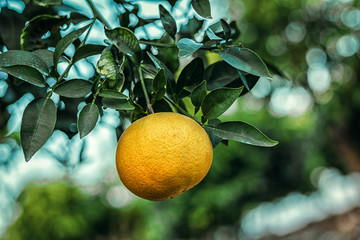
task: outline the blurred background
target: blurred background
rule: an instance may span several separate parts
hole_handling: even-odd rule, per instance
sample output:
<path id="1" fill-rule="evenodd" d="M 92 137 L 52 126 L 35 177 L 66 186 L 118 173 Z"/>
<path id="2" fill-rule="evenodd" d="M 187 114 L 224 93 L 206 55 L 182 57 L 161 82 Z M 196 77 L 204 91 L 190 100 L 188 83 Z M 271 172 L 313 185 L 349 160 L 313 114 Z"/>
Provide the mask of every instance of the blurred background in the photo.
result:
<path id="1" fill-rule="evenodd" d="M 0 75 L 0 238 L 12 240 L 29 239 L 264 239 L 360 239 L 360 121 L 359 53 L 360 43 L 360 1 L 356 0 L 227 0 L 211 0 L 213 22 L 222 18 L 235 23 L 241 33 L 235 41 L 255 51 L 273 68 L 277 68 L 283 77 L 275 75 L 272 81 L 260 78 L 253 90 L 237 101 L 223 116 L 223 120 L 240 120 L 256 125 L 270 137 L 281 142 L 274 148 L 260 148 L 230 141 L 228 146 L 221 144 L 214 149 L 214 162 L 207 176 L 198 186 L 171 200 L 153 203 L 134 196 L 122 185 L 116 173 L 114 157 L 118 134 L 116 128 L 130 123 L 120 121 L 118 113 L 107 109 L 93 132 L 83 140 L 79 139 L 73 119 L 60 113 L 57 129 L 41 151 L 29 162 L 25 162 L 19 144 L 19 132 L 21 117 L 25 107 L 34 97 L 14 85 L 3 72 Z M 0 35 L 4 41 L 10 34 L 17 35 L 26 22 L 22 14 L 25 6 L 24 1 L 0 0 Z M 93 2 L 112 27 L 119 26 L 125 20 L 117 15 L 125 12 L 123 5 L 110 0 Z M 184 28 L 195 25 L 203 20 L 195 18 L 188 0 L 175 2 L 172 12 L 178 24 Z M 69 78 L 93 76 L 98 56 L 80 60 L 70 72 Z M 170 4 L 164 1 L 130 1 L 139 5 L 139 14 L 143 19 L 158 18 L 158 5 L 162 4 L 170 10 Z M 157 22 L 134 29 L 137 36 L 155 39 L 162 36 L 161 23 Z M 91 18 L 92 13 L 84 0 L 63 0 L 64 4 Z M 103 44 L 104 37 L 102 24 L 96 23 L 87 42 Z M 167 64 L 178 66 L 176 52 L 167 52 Z M 221 60 L 214 54 L 207 54 L 209 63 Z M 139 21 L 135 15 L 127 15 L 129 23 Z M 13 46 L 3 46 L 1 51 L 18 48 L 15 41 Z M 76 102 L 74 109 L 75 114 L 85 103 Z M 59 14 L 68 14 L 69 8 L 58 8 Z M 54 94 L 54 101 L 59 104 L 59 97 Z M 70 29 L 64 29 L 60 35 L 65 35 Z M 65 69 L 66 65 L 59 64 L 59 68 Z M 68 54 L 75 50 L 69 47 Z M 208 21 L 203 27 L 212 23 Z"/>

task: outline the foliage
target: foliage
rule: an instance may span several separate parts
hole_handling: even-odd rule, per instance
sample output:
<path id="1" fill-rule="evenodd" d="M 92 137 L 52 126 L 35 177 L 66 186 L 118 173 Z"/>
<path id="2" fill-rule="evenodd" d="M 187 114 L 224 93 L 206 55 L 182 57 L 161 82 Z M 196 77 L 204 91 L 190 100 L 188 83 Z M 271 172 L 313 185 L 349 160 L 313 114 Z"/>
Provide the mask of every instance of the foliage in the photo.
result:
<path id="1" fill-rule="evenodd" d="M 196 21 L 198 26 L 184 30 L 182 25 L 179 29 L 171 12 L 163 4 L 159 4 L 159 19 L 166 33 L 161 39 L 154 41 L 137 38 L 134 33 L 135 29 L 158 19 L 143 19 L 139 16 L 135 25 L 122 19 L 131 13 L 137 15 L 138 6 L 134 3 L 119 1 L 119 5 L 125 6 L 126 13 L 119 16 L 121 27 L 112 28 L 101 15 L 91 1 L 87 0 L 95 18 L 90 19 L 74 9 L 68 10 L 71 14 L 67 16 L 60 15 L 60 7 L 64 7 L 61 1 L 46 1 L 27 3 L 25 12 L 33 11 L 29 22 L 15 40 L 20 42 L 20 50 L 15 49 L 6 41 L 2 41 L 6 50 L 0 56 L 0 70 L 10 76 L 18 84 L 26 86 L 30 85 L 40 88 L 42 93 L 38 95 L 34 88 L 25 89 L 36 97 L 29 104 L 23 116 L 21 128 L 21 143 L 27 162 L 44 145 L 55 129 L 59 129 L 56 124 L 57 116 L 61 104 L 54 104 L 53 95 L 60 95 L 60 101 L 65 103 L 65 112 L 68 107 L 66 103 L 68 97 L 87 104 L 80 110 L 77 119 L 77 127 L 81 139 L 94 129 L 104 109 L 112 108 L 134 121 L 143 116 L 158 111 L 177 111 L 198 121 L 216 140 L 214 147 L 223 140 L 233 140 L 248 144 L 260 146 L 273 146 L 278 143 L 269 139 L 256 128 L 244 122 L 234 122 L 215 124 L 210 124 L 210 120 L 216 120 L 241 96 L 244 86 L 248 92 L 261 76 L 271 78 L 267 66 L 255 52 L 240 45 L 232 45 L 238 31 L 233 24 L 229 24 L 223 19 L 207 28 L 200 41 L 195 36 L 203 22 L 194 18 L 188 21 Z M 94 56 L 101 55 L 96 64 L 96 73 L 88 79 L 69 79 L 68 74 L 77 61 Z M 182 70 L 169 66 L 163 56 L 167 48 L 175 48 L 179 58 L 194 57 Z M 104 25 L 105 45 L 88 44 L 87 39 L 92 32 L 92 27 L 98 21 Z M 208 0 L 193 0 L 191 5 L 200 17 L 211 19 L 211 7 Z M 223 61 L 208 65 L 203 52 L 210 51 L 219 55 Z M 64 26 L 71 29 L 65 36 L 57 34 Z M 75 47 L 75 54 L 69 56 L 66 52 L 71 45 Z M 68 63 L 66 69 L 62 70 L 58 67 L 60 62 Z M 180 71 L 179 78 L 175 78 L 175 71 Z M 188 109 L 195 108 L 195 113 L 189 113 Z M 186 98 L 193 106 L 185 105 Z M 45 33 L 51 36 L 46 38 L 42 37 Z M 216 30 L 215 25 L 221 26 Z"/>

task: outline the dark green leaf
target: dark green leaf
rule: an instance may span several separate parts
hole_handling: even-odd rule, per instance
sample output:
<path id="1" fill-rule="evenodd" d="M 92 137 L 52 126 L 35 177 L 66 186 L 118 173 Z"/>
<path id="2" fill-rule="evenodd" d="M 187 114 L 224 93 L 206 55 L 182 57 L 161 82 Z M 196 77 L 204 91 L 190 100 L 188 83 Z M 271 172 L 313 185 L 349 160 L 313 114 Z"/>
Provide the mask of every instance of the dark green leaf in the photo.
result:
<path id="1" fill-rule="evenodd" d="M 19 40 L 22 33 L 22 28 L 25 26 L 26 20 L 24 15 L 6 7 L 2 7 L 1 9 L 0 18 L 0 29 L 2 29 L 2 31 L 0 31 L 0 47 L 2 48 L 3 45 L 6 45 L 7 49 L 11 50 L 14 49 L 20 49 L 20 42 Z"/>
<path id="2" fill-rule="evenodd" d="M 209 0 L 192 0 L 191 3 L 194 9 L 201 17 L 209 19 L 212 19 L 211 14 L 211 9 Z"/>
<path id="3" fill-rule="evenodd" d="M 114 90 L 108 89 L 102 89 L 99 94 L 99 96 L 105 98 L 122 99 L 126 99 L 129 97 L 125 95 L 120 92 Z"/>
<path id="4" fill-rule="evenodd" d="M 240 70 L 257 76 L 270 77 L 269 71 L 268 70 L 265 64 L 257 54 L 251 50 L 246 48 L 236 47 L 231 47 L 229 48 L 225 48 L 225 49 L 221 51 L 220 56 L 228 63 L 235 68 Z"/>
<path id="5" fill-rule="evenodd" d="M 115 47 L 109 46 L 102 51 L 99 61 L 98 60 L 96 69 L 98 73 L 106 77 L 109 88 L 113 88 L 119 91 L 122 89 L 125 79 L 123 72 L 124 64 L 124 56 L 123 56 L 119 53 Z"/>
<path id="6" fill-rule="evenodd" d="M 45 86 L 45 82 L 43 77 L 41 73 L 35 69 L 31 67 L 25 66 L 13 66 L 9 67 L 0 67 L 0 71 L 1 71 L 5 72 L 15 77 L 34 85 L 39 87 L 43 87 Z"/>
<path id="7" fill-rule="evenodd" d="M 187 38 L 183 38 L 178 41 L 177 46 L 179 50 L 178 56 L 180 57 L 178 58 L 184 58 L 189 56 L 193 53 L 195 52 L 203 46 L 203 44 L 202 43 L 198 43 L 191 39 Z"/>
<path id="8" fill-rule="evenodd" d="M 35 54 L 30 52 L 18 50 L 10 50 L 1 54 L 0 55 L 0 67 L 7 67 L 19 65 L 31 67 L 36 69 L 41 73 L 45 75 L 49 74 L 48 68 L 45 62 L 39 57 Z"/>
<path id="9" fill-rule="evenodd" d="M 161 5 L 159 5 L 159 7 L 160 19 L 162 23 L 165 30 L 169 35 L 171 37 L 175 40 L 175 37 L 177 30 L 176 22 L 175 21 L 171 14 L 170 14 L 168 10 L 167 10 Z"/>
<path id="10" fill-rule="evenodd" d="M 156 75 L 153 81 L 152 88 L 153 93 L 153 97 L 155 100 L 159 100 L 163 98 L 165 94 L 166 90 L 165 88 L 166 84 L 165 70 L 164 69 L 160 69 Z"/>
<path id="11" fill-rule="evenodd" d="M 119 51 L 130 57 L 134 62 L 136 64 L 138 64 L 141 58 L 141 50 L 138 39 L 136 37 L 132 31 L 128 29 L 123 27 L 119 27 L 111 30 L 105 29 L 105 34 L 108 39 L 119 49 Z"/>
<path id="12" fill-rule="evenodd" d="M 25 109 L 22 120 L 20 133 L 21 141 L 22 146 L 26 161 L 29 161 L 34 154 L 43 146 L 51 135 L 54 129 L 56 121 L 57 114 L 56 107 L 54 103 L 51 99 L 41 98 L 37 98 L 30 102 L 28 106 Z"/>
<path id="13" fill-rule="evenodd" d="M 161 62 L 161 61 L 151 54 L 152 53 L 147 52 L 148 55 L 158 70 L 163 69 L 164 69 L 167 82 L 167 86 L 166 91 L 167 89 L 168 94 L 174 98 L 176 98 L 174 90 L 175 90 L 175 80 L 173 75 L 171 71 L 167 68 L 165 64 Z"/>
<path id="14" fill-rule="evenodd" d="M 80 138 L 82 138 L 89 134 L 95 127 L 99 117 L 99 110 L 96 104 L 89 103 L 84 106 L 80 112 L 77 124 L 78 130 L 80 134 Z"/>
<path id="15" fill-rule="evenodd" d="M 240 95 L 243 88 L 243 87 L 239 88 L 222 88 L 216 89 L 209 93 L 205 98 L 201 106 L 203 115 L 204 115 L 204 120 L 208 119 L 212 119 L 216 118 L 225 112 L 235 101 L 239 96 Z"/>
<path id="16" fill-rule="evenodd" d="M 231 35 L 231 29 L 228 23 L 223 19 L 220 20 L 224 35 L 224 36 L 226 40 L 230 39 Z"/>
<path id="17" fill-rule="evenodd" d="M 191 101 L 193 105 L 197 108 L 199 108 L 202 104 L 207 94 L 206 83 L 205 79 L 204 81 L 197 86 L 196 87 L 192 92 L 190 98 L 191 96 Z"/>
<path id="18" fill-rule="evenodd" d="M 189 86 L 197 86 L 203 80 L 204 72 L 204 67 L 203 60 L 200 58 L 195 58 L 195 59 L 185 66 L 180 75 L 176 84 L 176 91 L 179 96 L 182 91 L 183 91 L 184 87 Z"/>
<path id="19" fill-rule="evenodd" d="M 211 65 L 206 69 L 205 74 L 205 78 L 207 81 L 209 91 L 218 88 L 223 87 L 232 82 L 238 78 L 239 78 L 237 71 L 237 70 L 232 67 L 224 61 L 220 61 Z"/>
<path id="20" fill-rule="evenodd" d="M 92 44 L 87 44 L 85 45 L 84 45 L 78 49 L 76 51 L 73 57 L 73 63 L 77 62 L 79 60 L 93 55 L 100 54 L 104 50 L 105 46 Z"/>
<path id="21" fill-rule="evenodd" d="M 198 32 L 202 27 L 203 26 L 204 20 L 200 20 L 198 19 L 194 16 L 193 18 L 189 19 L 187 23 L 186 24 L 182 24 L 180 28 L 179 35 L 180 35 L 186 38 L 190 38 L 194 36 L 194 34 Z"/>
<path id="22" fill-rule="evenodd" d="M 92 83 L 89 81 L 84 80 L 80 79 L 74 79 L 63 82 L 55 88 L 54 92 L 62 96 L 70 98 L 76 98 L 83 97 L 90 93 L 91 91 Z"/>
<path id="23" fill-rule="evenodd" d="M 42 59 L 46 64 L 48 68 L 52 67 L 54 64 L 53 60 L 53 56 L 54 52 L 46 49 L 39 49 L 32 52 L 33 53 Z M 62 59 L 64 59 L 63 57 Z M 66 62 L 66 59 L 65 60 Z"/>
<path id="24" fill-rule="evenodd" d="M 54 53 L 53 58 L 55 69 L 56 69 L 58 62 L 61 56 L 68 46 L 71 44 L 83 34 L 92 24 L 92 23 L 89 24 L 83 27 L 73 31 L 68 34 L 61 39 L 56 46 L 55 49 Z"/>
<path id="25" fill-rule="evenodd" d="M 107 98 L 103 98 L 102 100 L 102 104 L 106 107 L 112 108 L 118 110 L 124 110 L 124 111 L 128 110 L 130 111 L 135 109 L 135 107 L 134 106 L 130 104 L 129 100 L 125 99 L 121 99 Z"/>
<path id="26" fill-rule="evenodd" d="M 257 146 L 270 147 L 274 146 L 278 144 L 278 142 L 270 139 L 266 136 L 257 128 L 249 124 L 243 122 L 237 121 L 227 122 L 221 123 L 215 127 L 205 126 L 207 130 L 212 132 L 221 138 L 231 140 L 233 140 L 247 144 L 253 145 Z"/>
<path id="27" fill-rule="evenodd" d="M 69 22 L 70 22 L 76 25 L 77 24 L 81 22 L 87 21 L 91 19 L 89 18 L 88 17 L 77 12 L 73 12 L 76 11 L 80 11 L 75 9 L 74 11 L 73 9 L 70 15 Z M 64 6 L 64 5 L 65 4 L 61 5 Z"/>
<path id="28" fill-rule="evenodd" d="M 60 32 L 60 27 L 68 21 L 67 17 L 62 16 L 46 15 L 38 15 L 29 21 L 29 23 L 23 28 L 20 40 L 21 49 L 30 51 L 38 49 L 46 49 L 49 47 L 53 47 L 57 42 L 60 35 L 59 30 Z M 48 32 L 50 33 L 50 37 L 43 39 L 42 37 Z"/>

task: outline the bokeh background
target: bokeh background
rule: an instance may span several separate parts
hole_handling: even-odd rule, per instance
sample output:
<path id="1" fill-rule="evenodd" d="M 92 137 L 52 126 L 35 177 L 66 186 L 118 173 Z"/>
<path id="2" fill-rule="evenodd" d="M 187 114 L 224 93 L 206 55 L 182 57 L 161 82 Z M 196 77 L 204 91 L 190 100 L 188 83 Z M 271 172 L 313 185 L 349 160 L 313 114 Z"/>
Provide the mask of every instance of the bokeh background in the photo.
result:
<path id="1" fill-rule="evenodd" d="M 19 144 L 19 132 L 21 117 L 25 107 L 34 97 L 31 93 L 25 94 L 9 81 L 5 73 L 0 74 L 0 238 L 5 240 L 40 239 L 278 239 L 360 239 L 360 122 L 359 52 L 360 44 L 360 1 L 356 0 L 227 0 L 212 0 L 211 4 L 213 20 L 206 23 L 203 28 L 221 18 L 235 22 L 241 34 L 235 41 L 255 51 L 273 68 L 282 72 L 271 80 L 261 78 L 252 91 L 241 98 L 221 117 L 225 120 L 241 120 L 255 125 L 272 138 L 281 142 L 274 148 L 260 148 L 230 141 L 228 146 L 221 144 L 214 149 L 214 162 L 207 176 L 198 186 L 169 201 L 152 202 L 135 197 L 121 184 L 115 169 L 114 156 L 118 134 L 115 129 L 121 124 L 126 126 L 130 122 L 121 122 L 116 111 L 106 110 L 98 125 L 90 135 L 81 141 L 76 133 L 76 125 L 66 121 L 66 116 L 61 116 L 68 133 L 56 130 L 43 149 L 29 162 L 25 162 Z M 26 22 L 21 16 L 25 6 L 22 1 L 0 0 L 0 32 L 2 39 L 18 33 Z M 118 15 L 124 11 L 123 6 L 110 0 L 94 1 L 95 5 L 112 27 L 120 26 Z M 196 23 L 195 13 L 189 5 L 189 0 L 176 2 L 172 12 L 180 27 Z M 70 72 L 69 78 L 93 76 L 98 55 L 78 62 Z M 170 5 L 164 1 L 131 1 L 138 3 L 141 18 L 158 18 L 158 5 L 162 4 L 170 10 Z M 137 37 L 160 38 L 163 33 L 160 21 L 134 30 Z M 65 4 L 90 17 L 92 13 L 84 0 L 63 0 Z M 103 26 L 97 22 L 87 43 L 104 44 Z M 174 62 L 177 52 L 167 52 L 167 61 L 181 68 L 184 63 Z M 221 60 L 214 54 L 207 54 L 209 63 Z M 75 112 L 85 104 L 80 102 L 74 105 Z M 17 42 L 12 46 L 4 46 L 1 50 L 16 48 Z M 71 30 L 72 26 L 60 32 L 63 36 Z M 64 8 L 58 13 L 66 15 L 69 8 Z M 59 104 L 59 98 L 54 93 L 53 100 Z M 129 21 L 138 21 L 135 16 L 130 16 Z M 59 64 L 59 68 L 65 69 L 66 65 Z M 75 50 L 70 47 L 67 54 Z"/>

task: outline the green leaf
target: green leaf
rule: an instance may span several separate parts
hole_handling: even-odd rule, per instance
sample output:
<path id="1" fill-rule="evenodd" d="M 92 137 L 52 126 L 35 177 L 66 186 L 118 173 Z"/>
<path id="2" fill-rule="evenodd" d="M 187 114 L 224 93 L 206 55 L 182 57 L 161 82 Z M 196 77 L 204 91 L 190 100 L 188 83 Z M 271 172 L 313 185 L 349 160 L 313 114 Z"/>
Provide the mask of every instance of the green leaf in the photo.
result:
<path id="1" fill-rule="evenodd" d="M 30 51 L 38 49 L 46 49 L 49 47 L 54 47 L 60 37 L 60 27 L 69 20 L 63 16 L 43 14 L 45 15 L 39 15 L 31 19 L 27 25 L 23 28 L 20 40 L 21 49 Z M 50 37 L 43 39 L 42 36 L 48 32 L 50 33 Z"/>
<path id="2" fill-rule="evenodd" d="M 212 132 L 218 136 L 223 139 L 233 140 L 247 144 L 258 146 L 266 147 L 270 147 L 274 146 L 278 144 L 278 142 L 270 139 L 266 136 L 257 128 L 247 123 L 239 121 L 234 121 L 232 122 L 224 122 L 217 125 L 216 127 L 206 126 L 205 127 L 207 130 Z"/>
<path id="3" fill-rule="evenodd" d="M 164 69 L 160 69 L 156 75 L 153 81 L 152 87 L 153 95 L 154 100 L 159 100 L 163 98 L 165 94 L 166 90 L 165 88 L 166 84 L 165 70 Z"/>
<path id="4" fill-rule="evenodd" d="M 196 107 L 195 114 L 196 114 L 203 102 L 207 94 L 206 82 L 205 80 L 199 84 L 192 92 L 190 96 L 192 104 Z"/>
<path id="5" fill-rule="evenodd" d="M 70 98 L 76 98 L 83 97 L 90 93 L 91 92 L 92 82 L 80 79 L 73 79 L 64 82 L 60 84 L 55 88 L 54 92 L 62 96 Z"/>
<path id="6" fill-rule="evenodd" d="M 51 99 L 41 98 L 37 98 L 30 102 L 28 106 L 25 109 L 22 120 L 20 134 L 21 139 L 21 143 L 25 157 L 25 161 L 29 161 L 34 154 L 44 145 L 51 135 L 54 129 L 56 121 L 57 115 L 57 111 L 56 107 L 54 103 Z"/>
<path id="7" fill-rule="evenodd" d="M 89 134 L 95 127 L 99 117 L 99 110 L 96 104 L 89 103 L 84 106 L 80 112 L 79 117 L 77 123 L 78 130 L 80 134 L 80 138 L 82 138 Z"/>
<path id="8" fill-rule="evenodd" d="M 226 40 L 230 39 L 231 35 L 231 29 L 228 23 L 223 19 L 220 20 L 224 35 L 224 36 Z"/>
<path id="9" fill-rule="evenodd" d="M 171 37 L 175 40 L 175 37 L 177 30 L 176 22 L 175 21 L 171 14 L 170 14 L 168 10 L 167 10 L 161 5 L 159 5 L 159 7 L 160 19 L 162 23 L 165 30 L 169 35 Z"/>
<path id="10" fill-rule="evenodd" d="M 229 47 L 231 48 L 226 48 L 220 52 L 220 56 L 228 63 L 235 68 L 240 70 L 251 74 L 257 76 L 270 77 L 269 71 L 268 70 L 265 64 L 257 54 L 251 50 L 246 48 L 234 47 Z"/>
<path id="11" fill-rule="evenodd" d="M 206 119 L 212 119 L 216 118 L 225 112 L 235 101 L 239 96 L 241 93 L 243 89 L 243 87 L 239 88 L 222 88 L 216 89 L 209 93 L 205 98 L 201 106 L 203 115 L 204 115 L 204 121 L 206 121 Z"/>
<path id="12" fill-rule="evenodd" d="M 237 71 L 237 70 L 232 67 L 227 63 L 224 61 L 220 61 L 211 65 L 206 69 L 205 74 L 205 78 L 207 81 L 208 85 L 208 89 L 211 90 L 218 88 L 223 87 L 232 82 L 238 78 L 239 78 Z"/>
<path id="13" fill-rule="evenodd" d="M 118 51 L 115 47 L 109 46 L 102 51 L 102 52 L 96 68 L 97 72 L 107 78 L 107 83 L 109 88 L 113 88 L 119 91 L 122 89 L 125 79 L 123 72 L 124 64 L 124 56 L 120 53 Z"/>
<path id="14" fill-rule="evenodd" d="M 54 52 L 46 49 L 39 49 L 32 52 L 32 53 L 36 55 L 42 59 L 46 64 L 48 68 L 54 66 L 53 57 Z M 65 60 L 66 62 L 66 59 Z"/>
<path id="15" fill-rule="evenodd" d="M 198 43 L 191 39 L 187 38 L 183 38 L 178 41 L 177 46 L 179 50 L 178 56 L 180 57 L 178 58 L 184 58 L 189 56 L 193 53 L 195 52 L 203 46 L 203 44 L 202 43 Z"/>
<path id="16" fill-rule="evenodd" d="M 102 101 L 103 106 L 111 108 L 118 110 L 130 111 L 135 109 L 135 107 L 134 106 L 130 104 L 129 100 L 125 99 L 106 98 L 105 98 L 103 98 Z"/>
<path id="17" fill-rule="evenodd" d="M 147 52 L 148 55 L 158 70 L 163 69 L 164 69 L 167 82 L 167 88 L 166 86 L 167 93 L 175 99 L 177 98 L 175 94 L 175 80 L 173 75 L 171 71 L 167 68 L 165 64 L 161 62 L 161 61 L 151 54 L 152 53 Z"/>
<path id="18" fill-rule="evenodd" d="M 31 67 L 27 66 L 13 66 L 9 67 L 0 67 L 0 71 L 2 71 L 11 75 L 15 77 L 31 84 L 39 87 L 43 87 L 45 86 L 45 82 L 43 77 L 41 73 L 35 69 Z"/>
<path id="19" fill-rule="evenodd" d="M 87 44 L 85 45 L 84 45 L 78 49 L 76 51 L 73 57 L 73 58 L 72 62 L 74 63 L 82 59 L 93 55 L 100 54 L 101 54 L 105 47 L 106 46 L 91 44 Z"/>
<path id="20" fill-rule="evenodd" d="M 26 66 L 31 67 L 36 69 L 41 73 L 45 75 L 48 75 L 49 73 L 47 64 L 39 57 L 35 54 L 30 52 L 18 50 L 10 50 L 0 54 L 0 67 L 8 67 L 18 65 Z"/>
<path id="21" fill-rule="evenodd" d="M 141 50 L 138 39 L 136 37 L 132 31 L 128 29 L 123 27 L 119 27 L 111 30 L 105 29 L 105 34 L 108 39 L 118 48 L 118 50 L 131 58 L 135 64 L 139 64 L 141 57 Z"/>
<path id="22" fill-rule="evenodd" d="M 114 90 L 108 89 L 102 89 L 99 94 L 99 96 L 105 98 L 122 99 L 126 99 L 129 97 L 120 92 Z"/>
<path id="23" fill-rule="evenodd" d="M 192 6 L 197 13 L 202 17 L 208 19 L 212 19 L 211 14 L 211 9 L 209 0 L 192 0 L 191 2 Z"/>
<path id="24" fill-rule="evenodd" d="M 57 5 L 61 5 L 62 4 L 62 0 L 34 0 L 34 2 L 33 0 L 34 4 L 40 6 L 45 7 Z"/>
<path id="25" fill-rule="evenodd" d="M 55 69 L 57 68 L 57 65 L 60 58 L 63 53 L 70 44 L 71 44 L 83 34 L 93 23 L 91 23 L 79 29 L 78 29 L 71 32 L 62 38 L 56 45 L 54 53 L 53 58 Z"/>
<path id="26" fill-rule="evenodd" d="M 218 37 L 213 31 L 210 27 L 205 31 L 207 32 L 205 32 L 207 36 L 208 36 L 210 40 L 222 40 L 222 38 Z"/>
<path id="27" fill-rule="evenodd" d="M 243 72 L 239 70 L 238 69 L 238 73 L 240 77 L 240 78 L 242 81 L 245 87 L 249 92 L 250 90 L 250 89 L 246 80 L 246 78 Z"/>
<path id="28" fill-rule="evenodd" d="M 222 122 L 220 120 L 216 118 L 217 119 L 209 120 L 207 126 L 203 126 L 204 129 L 207 133 L 209 137 L 212 144 L 212 147 L 215 148 L 223 139 L 215 134 L 206 127 L 214 127 Z"/>
<path id="29" fill-rule="evenodd" d="M 203 60 L 200 58 L 194 58 L 190 63 L 185 66 L 180 75 L 177 81 L 176 86 L 176 91 L 179 96 L 186 86 L 197 86 L 203 80 L 204 72 L 204 67 Z"/>

